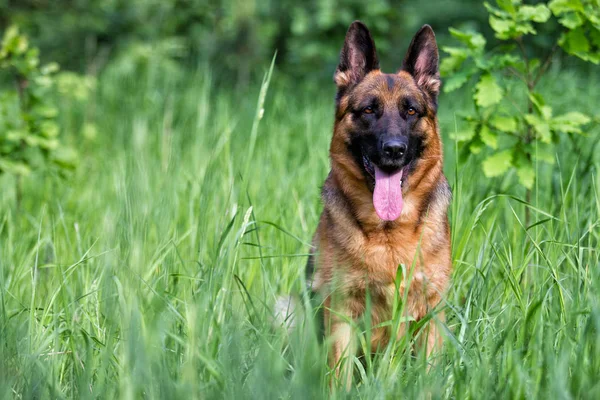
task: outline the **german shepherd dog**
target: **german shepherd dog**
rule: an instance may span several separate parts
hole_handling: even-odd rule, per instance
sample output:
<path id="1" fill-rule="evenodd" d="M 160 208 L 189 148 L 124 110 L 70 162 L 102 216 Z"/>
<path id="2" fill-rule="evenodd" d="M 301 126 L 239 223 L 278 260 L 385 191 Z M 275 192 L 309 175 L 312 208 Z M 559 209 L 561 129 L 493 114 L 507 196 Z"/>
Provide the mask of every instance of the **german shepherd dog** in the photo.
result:
<path id="1" fill-rule="evenodd" d="M 313 241 L 313 246 L 307 267 L 307 280 L 311 289 L 323 298 L 325 331 L 331 342 L 329 362 L 337 377 L 349 383 L 351 371 L 339 367 L 342 357 L 356 352 L 350 321 L 365 317 L 365 312 L 370 310 L 371 326 L 375 326 L 391 319 L 395 299 L 405 299 L 404 311 L 417 322 L 437 305 L 448 287 L 451 269 L 450 234 L 447 211 L 451 198 L 451 191 L 442 170 L 442 146 L 436 113 L 440 84 L 437 46 L 433 29 L 427 25 L 423 26 L 413 38 L 400 70 L 393 75 L 380 72 L 375 45 L 368 28 L 358 20 L 349 26 L 334 79 L 337 89 L 334 131 L 330 147 L 331 170 L 322 188 L 324 207 Z M 386 345 L 392 336 L 401 337 L 409 331 L 403 322 L 395 333 L 389 327 L 373 329 L 371 336 L 371 351 Z M 440 327 L 431 322 L 419 337 L 428 354 L 441 345 Z M 396 281 L 401 264 L 405 276 Z M 436 320 L 443 320 L 443 313 L 439 313 Z M 367 295 L 371 304 L 367 310 Z"/>

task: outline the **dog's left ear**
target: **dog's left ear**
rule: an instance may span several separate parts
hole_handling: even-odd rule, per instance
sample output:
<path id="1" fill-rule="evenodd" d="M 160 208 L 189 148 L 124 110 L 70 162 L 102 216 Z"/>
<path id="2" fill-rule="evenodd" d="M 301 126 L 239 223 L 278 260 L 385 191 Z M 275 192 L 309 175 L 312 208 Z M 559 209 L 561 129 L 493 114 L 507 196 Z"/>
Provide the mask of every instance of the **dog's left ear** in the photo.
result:
<path id="1" fill-rule="evenodd" d="M 437 44 L 433 30 L 429 25 L 424 25 L 416 34 L 413 38 L 402 64 L 402 70 L 411 74 L 420 88 L 429 95 L 435 104 L 437 103 L 437 98 L 441 84 L 438 64 L 439 60 Z"/>
<path id="2" fill-rule="evenodd" d="M 369 72 L 379 69 L 379 64 L 375 44 L 367 27 L 361 21 L 354 21 L 350 26 L 347 32 L 345 40 L 340 56 L 339 64 L 334 75 L 334 80 L 340 91 L 344 90 L 348 87 L 353 86 L 360 82 Z"/>

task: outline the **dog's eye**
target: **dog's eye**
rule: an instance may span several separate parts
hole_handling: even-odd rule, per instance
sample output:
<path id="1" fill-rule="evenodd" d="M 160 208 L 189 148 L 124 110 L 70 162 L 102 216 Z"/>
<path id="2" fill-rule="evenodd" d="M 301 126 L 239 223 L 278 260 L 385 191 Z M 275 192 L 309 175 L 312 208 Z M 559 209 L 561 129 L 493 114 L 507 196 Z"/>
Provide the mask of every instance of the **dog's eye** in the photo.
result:
<path id="1" fill-rule="evenodd" d="M 363 109 L 363 113 L 368 114 L 372 114 L 374 112 L 373 107 L 369 106 L 368 106 Z"/>
<path id="2" fill-rule="evenodd" d="M 412 107 L 409 107 L 407 111 L 408 115 L 412 116 L 416 114 L 416 109 Z"/>

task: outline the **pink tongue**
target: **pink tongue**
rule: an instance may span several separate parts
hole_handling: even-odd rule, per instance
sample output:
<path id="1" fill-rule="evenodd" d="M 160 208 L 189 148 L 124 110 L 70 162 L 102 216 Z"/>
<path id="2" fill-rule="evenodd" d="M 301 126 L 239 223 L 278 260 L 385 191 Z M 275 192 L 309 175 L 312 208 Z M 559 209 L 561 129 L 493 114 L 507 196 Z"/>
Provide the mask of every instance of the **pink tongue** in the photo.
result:
<path id="1" fill-rule="evenodd" d="M 403 203 L 401 188 L 402 170 L 389 174 L 374 166 L 375 172 L 375 187 L 373 197 L 373 202 L 376 213 L 382 220 L 389 221 L 396 220 L 401 214 Z"/>

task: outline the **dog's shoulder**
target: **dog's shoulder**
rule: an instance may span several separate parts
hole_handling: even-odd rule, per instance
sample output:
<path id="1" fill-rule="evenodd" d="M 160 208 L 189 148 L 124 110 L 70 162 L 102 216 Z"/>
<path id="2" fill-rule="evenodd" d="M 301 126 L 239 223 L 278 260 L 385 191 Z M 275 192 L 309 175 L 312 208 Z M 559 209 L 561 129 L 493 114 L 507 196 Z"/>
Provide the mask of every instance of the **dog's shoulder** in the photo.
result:
<path id="1" fill-rule="evenodd" d="M 448 207 L 452 199 L 452 190 L 448 181 L 446 177 L 441 173 L 438 183 L 434 189 L 434 197 L 440 204 L 442 206 Z"/>

